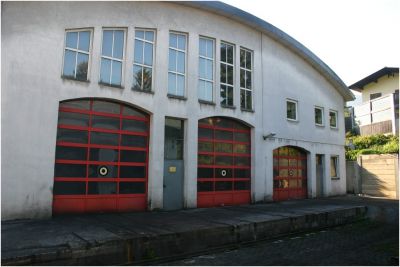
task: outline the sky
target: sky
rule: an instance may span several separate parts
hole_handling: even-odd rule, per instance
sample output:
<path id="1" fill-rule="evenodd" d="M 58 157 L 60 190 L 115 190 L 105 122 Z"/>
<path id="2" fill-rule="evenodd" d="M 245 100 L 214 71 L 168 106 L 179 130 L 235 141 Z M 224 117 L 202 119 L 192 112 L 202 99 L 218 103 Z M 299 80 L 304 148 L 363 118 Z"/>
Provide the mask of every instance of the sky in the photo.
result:
<path id="1" fill-rule="evenodd" d="M 291 36 L 308 48 L 331 68 L 348 86 L 377 71 L 384 67 L 400 67 L 400 0 L 395 0 L 222 0 L 226 3 L 248 12 L 270 23 Z"/>

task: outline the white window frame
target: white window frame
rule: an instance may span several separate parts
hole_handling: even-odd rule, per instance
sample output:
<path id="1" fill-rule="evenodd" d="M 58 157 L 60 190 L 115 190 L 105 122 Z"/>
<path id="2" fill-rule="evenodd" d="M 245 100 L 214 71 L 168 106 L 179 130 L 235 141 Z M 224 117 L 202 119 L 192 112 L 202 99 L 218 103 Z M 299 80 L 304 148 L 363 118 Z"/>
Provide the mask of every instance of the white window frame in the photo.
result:
<path id="1" fill-rule="evenodd" d="M 329 112 L 329 124 L 331 129 L 338 129 L 338 111 L 330 109 Z M 332 126 L 331 123 L 331 117 L 330 113 L 333 112 L 335 115 L 335 126 Z"/>
<path id="2" fill-rule="evenodd" d="M 232 87 L 232 105 L 227 105 L 229 104 L 223 105 L 221 104 L 222 107 L 226 107 L 231 108 L 235 106 L 235 82 L 236 78 L 235 74 L 236 72 L 235 68 L 236 58 L 236 46 L 233 44 L 228 42 L 222 41 L 220 43 L 219 49 L 221 52 L 221 48 L 223 44 L 227 45 L 228 46 L 232 46 L 233 48 L 233 63 L 224 62 L 221 60 L 222 58 L 220 53 L 220 57 L 219 62 L 221 67 L 221 64 L 224 64 L 228 66 L 232 66 L 233 71 L 232 78 L 232 84 L 229 84 L 221 82 L 221 70 L 220 73 L 219 77 L 220 85 L 220 98 L 221 96 L 221 85 Z"/>
<path id="3" fill-rule="evenodd" d="M 201 81 L 210 82 L 212 85 L 211 102 L 215 101 L 214 100 L 214 92 L 215 84 L 214 79 L 215 81 L 215 65 L 216 49 L 216 45 L 215 39 L 203 36 L 199 36 L 199 64 L 201 58 L 203 59 L 212 61 L 212 68 L 213 79 L 211 80 L 203 78 L 200 77 L 200 70 L 198 70 L 198 80 Z M 213 58 L 211 58 L 204 56 L 200 55 L 200 40 L 203 39 L 208 41 L 212 41 L 213 49 Z M 198 96 L 199 100 L 204 101 L 210 102 L 210 100 L 208 100 L 200 98 L 199 93 L 198 91 Z M 199 91 L 199 87 L 198 85 L 198 89 Z"/>
<path id="4" fill-rule="evenodd" d="M 122 27 L 103 27 L 102 30 L 102 35 L 100 53 L 99 75 L 99 82 L 100 84 L 109 86 L 114 87 L 119 87 L 123 88 L 124 82 L 124 77 L 125 61 L 126 51 L 127 29 Z M 102 55 L 103 43 L 104 35 L 104 31 L 118 31 L 121 30 L 124 32 L 124 36 L 122 54 L 122 59 L 114 58 L 115 57 L 104 56 Z M 119 85 L 111 84 L 112 72 L 112 63 L 111 65 L 110 72 L 111 70 L 109 83 L 101 82 L 101 64 L 102 58 L 108 59 L 112 61 L 117 61 L 121 62 L 121 84 Z M 113 36 L 112 46 L 112 50 L 113 52 L 114 44 L 114 34 Z"/>
<path id="5" fill-rule="evenodd" d="M 297 122 L 299 120 L 298 111 L 298 101 L 291 99 L 286 99 L 286 111 L 285 109 L 286 115 L 286 119 L 289 121 Z M 295 119 L 289 118 L 288 119 L 287 113 L 288 103 L 294 103 L 295 105 L 295 113 L 296 117 Z"/>
<path id="6" fill-rule="evenodd" d="M 340 179 L 340 171 L 339 164 L 340 164 L 339 160 L 339 156 L 337 155 L 331 155 L 330 160 L 330 169 L 332 168 L 332 164 L 331 163 L 333 158 L 336 163 L 336 165 L 334 164 L 335 168 L 336 166 L 335 173 L 336 171 L 336 176 L 333 176 L 331 175 L 332 171 L 331 169 L 330 173 L 331 179 Z"/>
<path id="7" fill-rule="evenodd" d="M 135 42 L 137 40 L 141 41 L 145 43 L 149 43 L 153 45 L 153 51 L 152 66 L 147 65 L 135 62 L 135 53 L 133 53 L 133 61 L 132 59 L 133 64 L 131 65 L 136 65 L 142 67 L 151 68 L 152 72 L 152 78 L 150 91 L 145 91 L 142 87 L 140 91 L 147 92 L 153 92 L 154 90 L 154 75 L 155 55 L 156 35 L 156 30 L 154 29 L 140 28 L 135 28 L 134 31 L 134 50 L 136 49 Z M 145 39 L 142 39 L 138 37 L 136 37 L 136 31 L 153 32 L 154 36 L 154 40 L 153 41 L 149 41 Z M 142 78 L 142 82 L 141 84 L 143 88 L 143 76 Z M 143 50 L 143 59 L 144 57 L 144 48 Z M 133 87 L 133 81 L 132 83 L 132 89 Z"/>
<path id="8" fill-rule="evenodd" d="M 324 108 L 320 106 L 314 106 L 314 117 L 315 125 L 318 126 L 324 127 L 325 126 L 324 113 Z M 321 110 L 322 123 L 320 124 L 315 121 L 315 112 L 317 109 Z"/>
<path id="9" fill-rule="evenodd" d="M 247 73 L 248 72 L 250 72 L 251 80 L 251 87 L 250 89 L 243 87 L 242 88 L 240 83 L 239 82 L 240 92 L 240 98 L 241 96 L 241 91 L 244 90 L 245 92 L 250 91 L 251 95 L 251 105 L 249 108 L 241 106 L 241 109 L 248 110 L 252 110 L 253 108 L 253 84 L 254 84 L 253 73 L 252 69 L 248 69 L 244 67 L 242 67 L 240 61 L 239 63 L 240 70 L 239 75 L 240 77 L 241 73 L 241 70 L 243 70 Z M 246 52 L 244 53 L 250 52 L 251 58 L 251 67 L 255 66 L 254 65 L 253 60 L 253 51 L 243 47 L 240 47 L 239 55 L 242 50 Z M 246 93 L 245 96 L 245 106 L 247 106 L 247 102 Z M 245 57 L 247 57 L 247 54 L 245 54 Z"/>
<path id="10" fill-rule="evenodd" d="M 175 93 L 173 94 L 169 92 L 169 88 L 168 89 L 167 88 L 168 96 L 170 96 L 185 97 L 186 93 L 186 87 L 187 78 L 186 80 L 187 66 L 187 61 L 188 41 L 188 34 L 182 32 L 170 31 L 168 35 L 168 61 L 169 57 L 170 49 L 180 52 L 184 52 L 184 60 L 185 64 L 184 73 L 181 73 L 177 71 L 170 71 L 169 69 L 169 60 L 168 62 L 167 69 L 168 67 L 168 73 L 174 74 L 175 76 L 175 85 L 176 83 Z M 170 42 L 170 36 L 171 34 L 182 35 L 185 37 L 186 44 L 185 48 L 187 49 L 183 50 L 178 48 L 171 47 L 169 44 Z M 184 82 L 183 95 L 178 95 L 178 88 L 177 84 L 178 78 L 177 80 L 178 75 L 183 76 L 184 78 Z M 176 64 L 175 69 L 178 70 L 177 65 L 178 67 L 178 60 L 176 60 Z M 169 83 L 168 79 L 167 86 L 169 87 Z"/>
<path id="11" fill-rule="evenodd" d="M 63 57 L 61 69 L 61 77 L 78 81 L 88 82 L 90 81 L 91 59 L 92 61 L 91 54 L 92 50 L 93 34 L 93 28 L 80 28 L 78 29 L 65 29 L 64 42 Z M 66 76 L 64 76 L 64 70 L 65 54 L 65 50 L 69 50 L 74 52 L 87 54 L 89 59 L 88 60 L 87 80 L 77 80 L 76 77 L 77 59 L 77 55 L 75 58 L 75 78 L 73 79 Z M 70 32 L 82 32 L 85 31 L 89 31 L 90 33 L 89 52 L 81 50 L 72 48 L 68 48 L 66 47 L 66 43 L 67 33 Z M 79 33 L 77 43 L 79 44 Z"/>

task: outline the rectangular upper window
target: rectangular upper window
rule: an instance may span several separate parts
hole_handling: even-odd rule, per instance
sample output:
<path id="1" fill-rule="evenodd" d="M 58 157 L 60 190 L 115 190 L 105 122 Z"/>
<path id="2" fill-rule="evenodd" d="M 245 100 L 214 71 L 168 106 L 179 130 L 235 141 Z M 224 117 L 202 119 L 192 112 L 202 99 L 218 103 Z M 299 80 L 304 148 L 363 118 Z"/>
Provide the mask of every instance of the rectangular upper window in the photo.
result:
<path id="1" fill-rule="evenodd" d="M 204 37 L 200 37 L 199 42 L 199 69 L 198 92 L 198 96 L 200 100 L 212 102 L 213 100 L 214 75 L 214 40 Z"/>
<path id="2" fill-rule="evenodd" d="M 113 86 L 122 86 L 122 71 L 123 67 L 124 55 L 125 30 L 121 29 L 104 29 L 103 34 L 101 60 L 100 79 L 100 83 L 101 83 Z"/>
<path id="3" fill-rule="evenodd" d="M 242 109 L 251 110 L 252 108 L 252 56 L 252 52 L 246 49 L 242 48 L 240 50 L 240 91 L 241 107 Z"/>
<path id="4" fill-rule="evenodd" d="M 297 109 L 297 104 L 298 102 L 294 100 L 287 99 L 286 101 L 287 111 L 287 119 L 292 121 L 296 121 L 298 120 Z"/>
<path id="5" fill-rule="evenodd" d="M 382 93 L 372 93 L 374 94 L 370 94 L 370 100 L 372 100 L 378 98 L 382 96 Z"/>
<path id="6" fill-rule="evenodd" d="M 331 178 L 334 179 L 338 179 L 339 177 L 339 157 L 337 156 L 331 156 L 330 161 L 330 168 Z"/>
<path id="7" fill-rule="evenodd" d="M 187 36 L 181 33 L 170 32 L 169 37 L 169 55 L 168 78 L 168 94 L 183 97 L 185 94 L 186 72 Z"/>
<path id="8" fill-rule="evenodd" d="M 83 29 L 81 30 L 67 30 L 65 37 L 64 59 L 63 66 L 63 77 L 83 81 L 88 81 L 88 71 L 90 54 L 91 44 L 91 40 L 92 30 L 88 29 Z"/>
<path id="9" fill-rule="evenodd" d="M 234 78 L 234 55 L 235 53 L 233 45 L 227 43 L 221 42 L 220 53 L 220 87 L 221 105 L 231 107 L 233 106 L 233 100 Z"/>
<path id="10" fill-rule="evenodd" d="M 315 106 L 314 110 L 315 116 L 315 124 L 318 126 L 324 126 L 324 108 L 322 107 Z"/>
<path id="11" fill-rule="evenodd" d="M 331 110 L 329 112 L 329 117 L 330 127 L 333 128 L 337 128 L 337 111 Z"/>
<path id="12" fill-rule="evenodd" d="M 133 84 L 132 88 L 135 90 L 144 91 L 152 91 L 152 84 L 154 57 L 154 51 L 155 33 L 153 30 L 135 29 L 134 48 L 134 52 L 133 75 Z"/>

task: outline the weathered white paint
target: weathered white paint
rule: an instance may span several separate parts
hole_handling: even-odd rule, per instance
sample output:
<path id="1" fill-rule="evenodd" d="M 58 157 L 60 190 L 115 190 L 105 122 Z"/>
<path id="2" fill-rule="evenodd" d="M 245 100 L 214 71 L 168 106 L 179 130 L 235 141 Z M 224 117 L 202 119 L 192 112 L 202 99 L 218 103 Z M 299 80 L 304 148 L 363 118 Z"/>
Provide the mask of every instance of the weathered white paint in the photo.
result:
<path id="1" fill-rule="evenodd" d="M 163 207 L 164 122 L 166 116 L 185 119 L 184 205 L 188 208 L 196 207 L 197 193 L 197 123 L 199 119 L 212 116 L 224 116 L 238 119 L 252 127 L 252 202 L 272 200 L 273 187 L 272 178 L 272 150 L 280 146 L 291 145 L 303 148 L 309 152 L 309 197 L 315 197 L 315 154 L 325 154 L 325 195 L 345 194 L 344 133 L 343 98 L 333 86 L 307 62 L 284 46 L 262 33 L 231 19 L 201 10 L 175 3 L 155 2 L 3 2 L 2 7 L 2 202 L 2 219 L 50 217 L 52 210 L 52 195 L 58 110 L 59 101 L 85 97 L 103 98 L 124 102 L 150 113 L 150 135 L 148 206 L 150 210 Z M 219 90 L 215 89 L 216 105 L 200 104 L 197 99 L 198 41 L 200 35 L 215 39 L 217 48 L 222 40 L 234 44 L 236 52 L 234 102 L 236 109 L 222 108 L 219 104 Z M 123 89 L 113 88 L 98 84 L 100 62 L 102 27 L 124 27 L 127 31 Z M 65 29 L 82 28 L 93 27 L 93 37 L 89 78 L 91 82 L 78 82 L 61 78 Z M 132 77 L 133 39 L 135 26 L 156 29 L 154 80 L 154 94 L 131 91 Z M 167 98 L 168 39 L 169 30 L 188 33 L 187 76 L 186 100 Z M 253 76 L 253 92 L 254 112 L 241 111 L 239 95 L 239 50 L 241 46 L 254 51 Z M 286 98 L 298 100 L 298 122 L 286 121 Z M 340 180 L 330 180 L 329 155 L 340 155 Z M 314 124 L 314 105 L 324 107 L 325 127 L 319 127 Z M 332 130 L 329 126 L 329 109 L 338 110 L 338 129 Z M 219 49 L 216 48 L 215 85 L 219 89 Z M 277 135 L 273 138 L 264 140 L 263 135 L 273 132 Z"/>

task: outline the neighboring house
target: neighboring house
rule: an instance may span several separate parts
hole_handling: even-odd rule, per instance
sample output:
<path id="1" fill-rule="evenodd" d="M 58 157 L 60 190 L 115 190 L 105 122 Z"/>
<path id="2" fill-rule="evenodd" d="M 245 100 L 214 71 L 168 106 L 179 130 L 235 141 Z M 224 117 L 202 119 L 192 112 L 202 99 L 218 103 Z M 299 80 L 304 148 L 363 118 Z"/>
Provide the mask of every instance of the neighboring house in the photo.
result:
<path id="1" fill-rule="evenodd" d="M 355 122 L 359 125 L 361 135 L 366 135 L 382 133 L 384 134 L 389 133 L 398 134 L 399 130 L 399 68 L 393 68 L 385 67 L 380 70 L 366 77 L 350 86 L 348 88 L 358 91 L 362 93 L 362 104 L 354 107 Z"/>
<path id="2" fill-rule="evenodd" d="M 81 212 L 114 212 L 162 209 L 166 210 L 241 204 L 346 194 L 344 104 L 354 97 L 342 80 L 314 54 L 288 35 L 266 22 L 243 11 L 220 2 L 129 2 L 2 2 L 2 187 L 2 219 L 45 217 L 58 213 Z"/>

